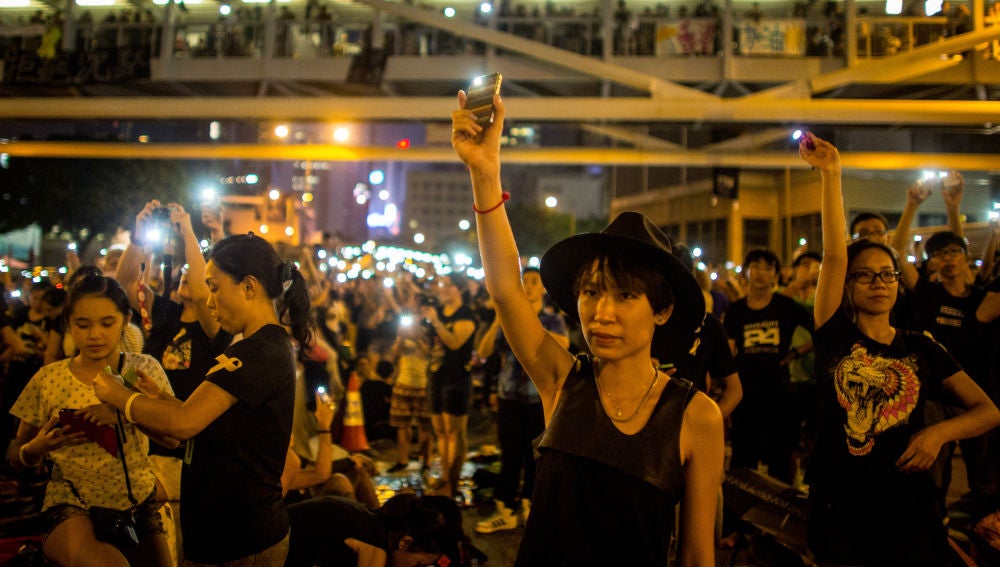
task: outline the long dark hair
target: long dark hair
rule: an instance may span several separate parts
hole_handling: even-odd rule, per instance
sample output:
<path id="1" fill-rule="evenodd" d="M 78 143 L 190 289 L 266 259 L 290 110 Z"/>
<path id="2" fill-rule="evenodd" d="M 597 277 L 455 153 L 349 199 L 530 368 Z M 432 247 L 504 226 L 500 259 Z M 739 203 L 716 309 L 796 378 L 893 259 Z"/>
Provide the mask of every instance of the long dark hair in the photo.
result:
<path id="1" fill-rule="evenodd" d="M 313 342 L 313 328 L 310 312 L 311 306 L 305 279 L 292 262 L 283 262 L 271 245 L 262 238 L 251 233 L 246 235 L 236 235 L 230 236 L 214 244 L 207 258 L 237 282 L 241 282 L 248 276 L 253 276 L 263 287 L 269 298 L 277 300 L 277 312 L 280 323 L 291 327 L 291 333 L 303 351 Z"/>

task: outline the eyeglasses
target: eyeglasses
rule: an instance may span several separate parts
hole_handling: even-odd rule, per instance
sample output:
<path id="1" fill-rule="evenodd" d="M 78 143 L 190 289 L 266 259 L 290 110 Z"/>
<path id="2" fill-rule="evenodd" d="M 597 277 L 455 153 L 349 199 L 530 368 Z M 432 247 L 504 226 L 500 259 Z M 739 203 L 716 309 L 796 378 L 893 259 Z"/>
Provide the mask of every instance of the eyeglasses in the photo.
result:
<path id="1" fill-rule="evenodd" d="M 963 248 L 955 246 L 957 247 L 950 247 L 943 249 L 936 250 L 930 253 L 931 258 L 938 259 L 953 256 L 965 255 L 965 251 Z"/>
<path id="2" fill-rule="evenodd" d="M 866 284 L 870 284 L 874 282 L 876 278 L 887 284 L 899 281 L 900 271 L 896 270 L 886 270 L 879 272 L 875 272 L 864 270 L 848 274 L 848 278 L 855 280 L 857 283 Z"/>
<path id="3" fill-rule="evenodd" d="M 878 230 L 874 231 L 862 231 L 852 234 L 852 240 L 866 239 L 874 237 L 879 238 L 883 238 L 887 234 L 887 230 Z"/>

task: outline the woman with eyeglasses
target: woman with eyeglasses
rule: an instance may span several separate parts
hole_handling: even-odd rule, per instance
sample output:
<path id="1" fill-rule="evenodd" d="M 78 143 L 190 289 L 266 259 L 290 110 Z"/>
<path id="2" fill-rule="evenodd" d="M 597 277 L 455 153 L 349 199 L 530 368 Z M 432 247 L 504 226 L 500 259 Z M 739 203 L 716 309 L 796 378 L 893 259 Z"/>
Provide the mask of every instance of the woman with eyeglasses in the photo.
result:
<path id="1" fill-rule="evenodd" d="M 927 335 L 895 328 L 889 318 L 896 299 L 900 273 L 894 252 L 883 244 L 864 239 L 847 246 L 838 149 L 828 142 L 807 132 L 799 146 L 800 157 L 821 172 L 824 257 L 815 300 L 816 371 L 819 394 L 818 434 L 807 480 L 810 485 L 809 546 L 821 565 L 906 566 L 937 566 L 947 564 L 947 536 L 933 481 L 927 472 L 944 444 L 984 433 L 1000 424 L 1000 411 L 941 346 Z M 924 407 L 928 400 L 948 397 L 966 410 L 958 416 L 929 426 L 924 423 Z"/>

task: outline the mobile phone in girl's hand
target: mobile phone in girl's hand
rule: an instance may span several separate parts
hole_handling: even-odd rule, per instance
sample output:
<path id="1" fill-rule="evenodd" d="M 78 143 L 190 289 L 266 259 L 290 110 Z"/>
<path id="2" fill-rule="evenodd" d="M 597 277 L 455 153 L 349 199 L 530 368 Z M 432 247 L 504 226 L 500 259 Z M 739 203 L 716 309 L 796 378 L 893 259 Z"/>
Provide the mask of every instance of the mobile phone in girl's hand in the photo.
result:
<path id="1" fill-rule="evenodd" d="M 475 78 L 470 85 L 467 94 L 465 109 L 472 111 L 476 115 L 477 123 L 481 126 L 485 127 L 493 122 L 494 115 L 493 98 L 499 92 L 503 76 L 499 73 L 493 73 Z"/>

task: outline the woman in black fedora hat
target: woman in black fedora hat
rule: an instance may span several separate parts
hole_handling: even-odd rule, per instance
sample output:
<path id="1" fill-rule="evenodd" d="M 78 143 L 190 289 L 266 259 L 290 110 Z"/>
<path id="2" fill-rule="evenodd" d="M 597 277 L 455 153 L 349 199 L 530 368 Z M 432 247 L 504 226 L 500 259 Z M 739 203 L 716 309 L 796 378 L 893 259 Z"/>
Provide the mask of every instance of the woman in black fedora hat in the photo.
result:
<path id="1" fill-rule="evenodd" d="M 542 257 L 541 276 L 551 298 L 571 317 L 579 321 L 591 355 L 575 357 L 545 332 L 521 285 L 518 252 L 503 205 L 509 196 L 501 189 L 499 149 L 505 109 L 499 96 L 494 96 L 495 121 L 484 129 L 465 108 L 465 93 L 459 93 L 459 109 L 452 112 L 452 145 L 471 173 L 480 248 L 488 285 L 505 337 L 541 395 L 547 429 L 537 442 L 540 456 L 531 513 L 519 549 L 516 565 L 667 565 L 675 502 L 681 502 L 679 565 L 714 565 L 714 518 L 723 465 L 723 431 L 721 414 L 713 402 L 685 381 L 660 372 L 650 354 L 653 341 L 691 341 L 705 313 L 704 298 L 692 274 L 672 256 L 670 239 L 639 213 L 622 213 L 600 233 L 575 235 L 556 244 Z"/>

